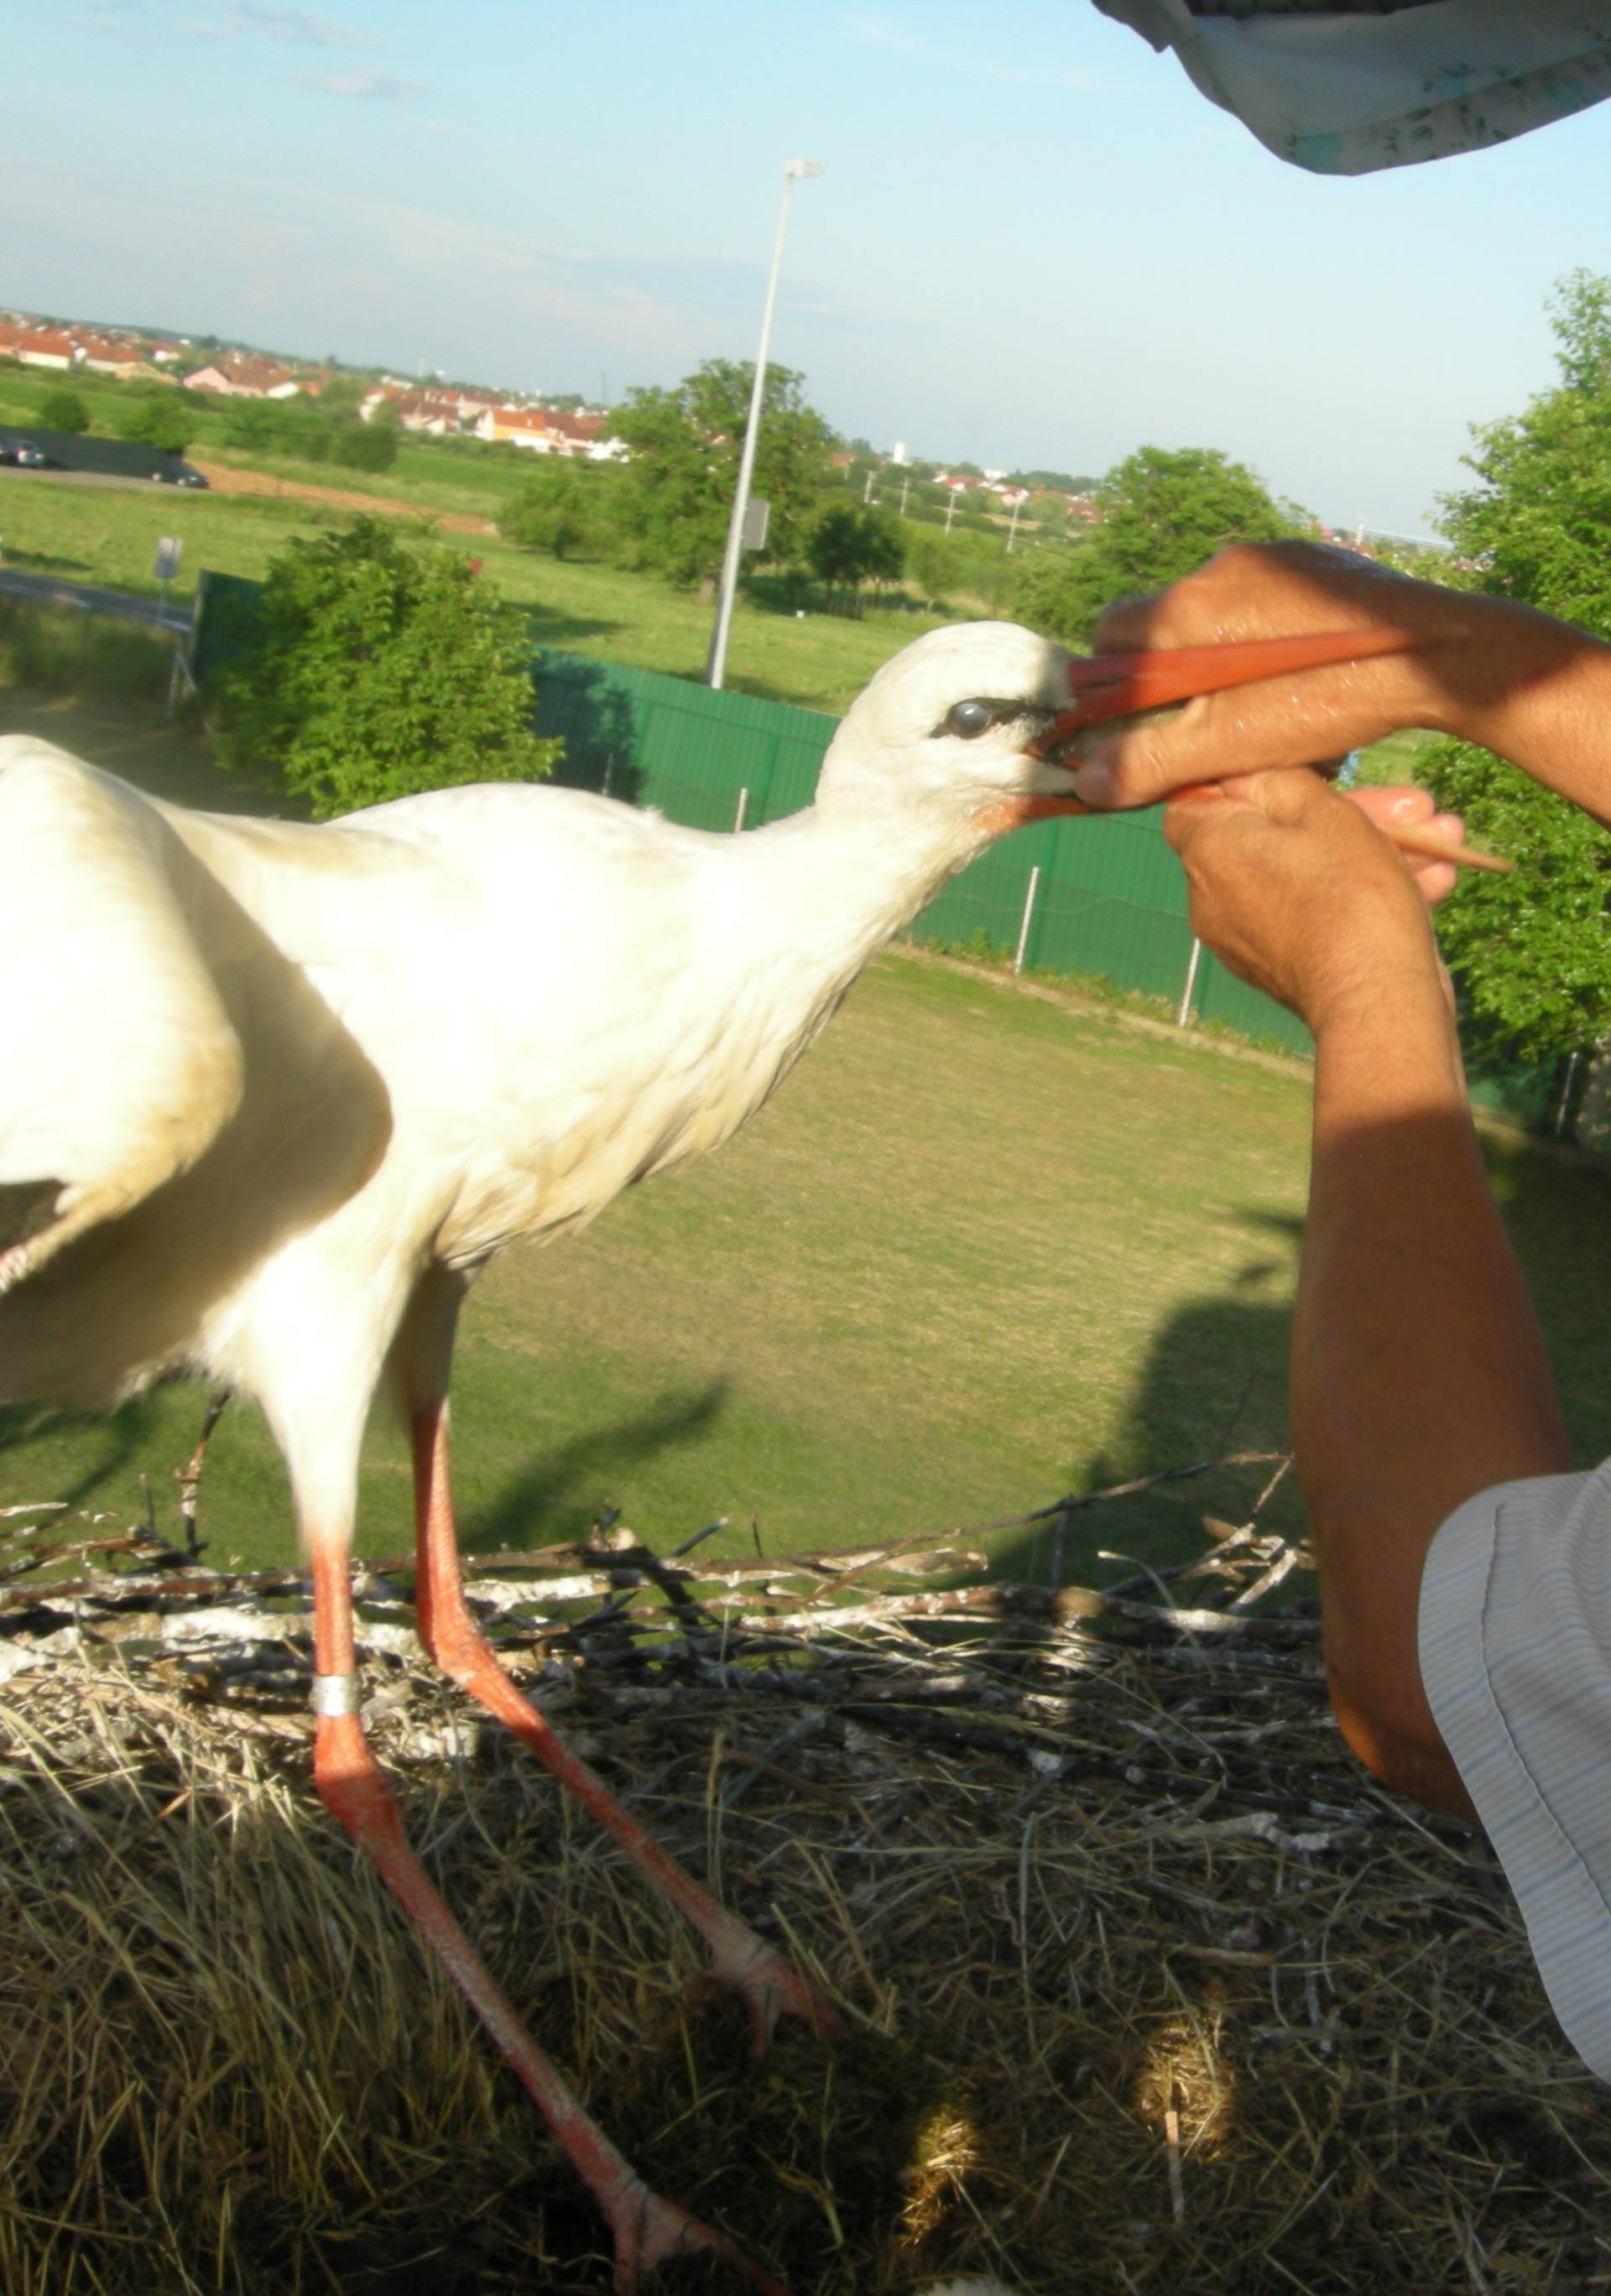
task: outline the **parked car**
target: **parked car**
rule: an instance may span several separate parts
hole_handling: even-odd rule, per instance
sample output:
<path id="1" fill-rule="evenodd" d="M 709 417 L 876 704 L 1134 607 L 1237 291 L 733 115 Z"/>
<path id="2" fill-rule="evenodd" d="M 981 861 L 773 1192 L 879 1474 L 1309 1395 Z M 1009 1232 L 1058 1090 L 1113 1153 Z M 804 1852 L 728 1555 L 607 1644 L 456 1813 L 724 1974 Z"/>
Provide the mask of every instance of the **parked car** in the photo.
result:
<path id="1" fill-rule="evenodd" d="M 191 488 L 208 488 L 210 483 L 204 474 L 187 464 L 180 463 L 176 467 L 159 470 L 152 474 L 159 481 Z"/>
<path id="2" fill-rule="evenodd" d="M 49 466 L 49 459 L 38 447 L 27 441 L 0 442 L 0 463 L 25 468 L 44 468 Z"/>

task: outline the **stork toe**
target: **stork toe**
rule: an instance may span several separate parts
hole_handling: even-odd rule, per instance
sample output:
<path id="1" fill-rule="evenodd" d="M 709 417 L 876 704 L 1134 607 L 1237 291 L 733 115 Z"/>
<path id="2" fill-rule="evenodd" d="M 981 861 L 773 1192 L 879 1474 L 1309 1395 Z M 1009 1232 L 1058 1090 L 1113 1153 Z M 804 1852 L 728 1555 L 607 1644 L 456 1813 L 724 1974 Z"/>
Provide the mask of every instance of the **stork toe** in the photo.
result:
<path id="1" fill-rule="evenodd" d="M 644 2276 L 676 2257 L 691 2253 L 713 2254 L 731 2265 L 760 2296 L 790 2296 L 790 2292 L 723 2236 L 635 2178 L 608 2212 L 615 2245 L 614 2296 L 640 2296 Z"/>
<path id="2" fill-rule="evenodd" d="M 720 1924 L 707 1930 L 713 1978 L 740 1994 L 748 2010 L 753 2055 L 760 2058 L 773 2037 L 781 2016 L 801 2018 L 821 2039 L 832 2041 L 843 2037 L 844 2021 L 785 1958 L 735 1915 L 724 1915 Z"/>

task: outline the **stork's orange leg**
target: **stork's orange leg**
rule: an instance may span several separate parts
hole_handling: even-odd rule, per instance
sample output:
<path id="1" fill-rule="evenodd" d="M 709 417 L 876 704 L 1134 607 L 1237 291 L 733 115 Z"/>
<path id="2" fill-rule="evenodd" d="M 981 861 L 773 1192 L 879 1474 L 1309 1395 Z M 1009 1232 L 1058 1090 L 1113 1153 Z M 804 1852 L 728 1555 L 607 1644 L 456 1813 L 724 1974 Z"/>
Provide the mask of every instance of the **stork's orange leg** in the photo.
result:
<path id="1" fill-rule="evenodd" d="M 779 1953 L 702 1889 L 624 1811 L 593 1770 L 572 1752 L 516 1686 L 478 1630 L 464 1603 L 448 1480 L 446 1404 L 438 1399 L 412 1405 L 409 1414 L 414 1476 L 418 1571 L 415 1595 L 417 1626 L 427 1650 L 446 1673 L 507 1725 L 579 1800 L 648 1876 L 661 1889 L 708 1946 L 715 1976 L 740 1991 L 748 2009 L 753 2047 L 759 2055 L 781 2014 L 798 2016 L 828 2038 L 843 2030 L 839 2018 Z"/>
<path id="2" fill-rule="evenodd" d="M 789 2296 L 781 2284 L 746 2259 L 730 2242 L 649 2188 L 584 2108 L 519 2021 L 408 1845 L 393 1797 L 365 1740 L 358 1713 L 346 1542 L 311 1536 L 309 1540 L 315 1600 L 315 1778 L 322 1800 L 378 1868 L 426 1946 L 440 1961 L 532 2096 L 609 2224 L 614 2244 L 616 2296 L 634 2296 L 642 2276 L 677 2254 L 700 2251 L 720 2256 L 736 2267 L 762 2296 Z"/>

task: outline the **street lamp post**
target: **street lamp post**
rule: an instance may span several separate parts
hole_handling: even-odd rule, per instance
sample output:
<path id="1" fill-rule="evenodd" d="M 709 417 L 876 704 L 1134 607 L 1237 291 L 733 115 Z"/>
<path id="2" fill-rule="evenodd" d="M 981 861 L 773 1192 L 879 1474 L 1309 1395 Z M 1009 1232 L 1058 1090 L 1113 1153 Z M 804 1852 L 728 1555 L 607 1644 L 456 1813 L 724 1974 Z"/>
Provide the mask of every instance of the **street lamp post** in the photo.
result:
<path id="1" fill-rule="evenodd" d="M 773 310 L 778 285 L 790 193 L 794 181 L 820 176 L 824 170 L 818 163 L 792 158 L 782 164 L 782 190 L 765 303 L 747 423 L 719 588 L 716 624 L 707 660 L 707 683 L 714 690 L 723 686 L 726 647 L 737 585 L 744 522 L 756 447 Z"/>

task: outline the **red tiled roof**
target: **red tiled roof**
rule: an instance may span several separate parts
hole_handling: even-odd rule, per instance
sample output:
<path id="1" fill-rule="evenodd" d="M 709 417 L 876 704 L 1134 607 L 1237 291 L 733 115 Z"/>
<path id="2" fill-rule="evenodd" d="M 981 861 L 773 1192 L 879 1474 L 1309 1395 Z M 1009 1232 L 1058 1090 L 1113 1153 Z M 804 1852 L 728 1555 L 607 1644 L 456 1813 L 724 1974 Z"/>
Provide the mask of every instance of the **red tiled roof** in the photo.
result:
<path id="1" fill-rule="evenodd" d="M 20 328 L 0 330 L 0 338 L 4 340 L 5 347 L 20 353 L 32 351 L 45 356 L 71 357 L 75 345 L 66 333 L 51 330 Z"/>

